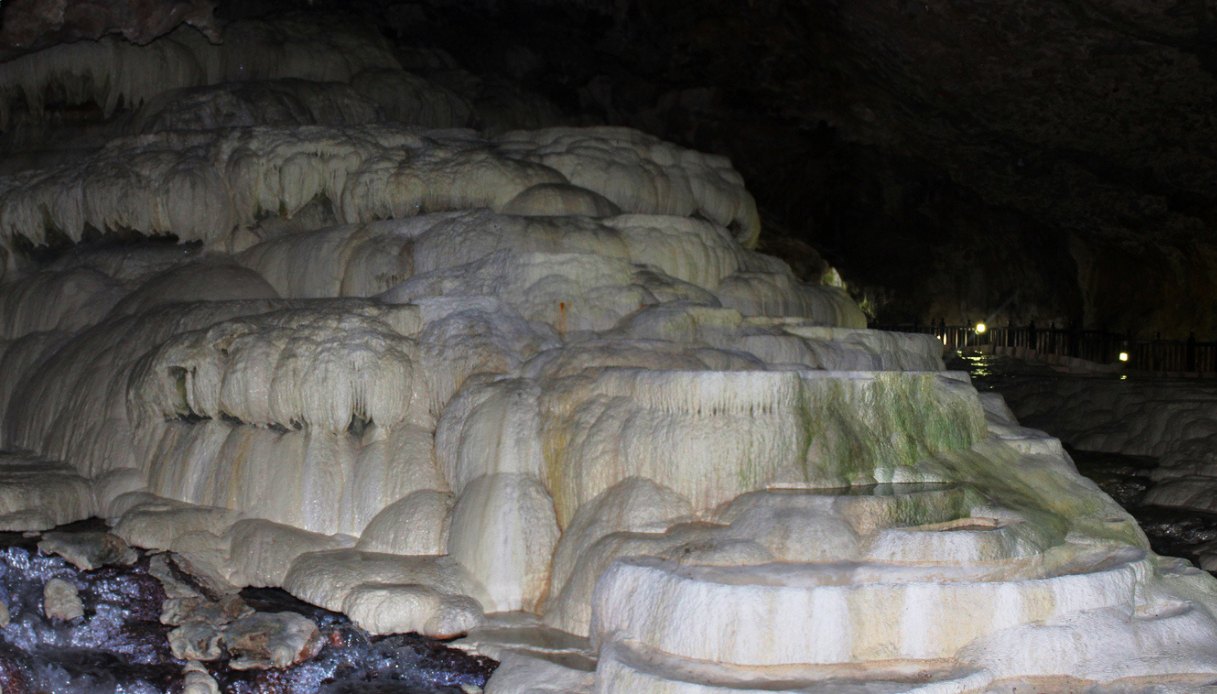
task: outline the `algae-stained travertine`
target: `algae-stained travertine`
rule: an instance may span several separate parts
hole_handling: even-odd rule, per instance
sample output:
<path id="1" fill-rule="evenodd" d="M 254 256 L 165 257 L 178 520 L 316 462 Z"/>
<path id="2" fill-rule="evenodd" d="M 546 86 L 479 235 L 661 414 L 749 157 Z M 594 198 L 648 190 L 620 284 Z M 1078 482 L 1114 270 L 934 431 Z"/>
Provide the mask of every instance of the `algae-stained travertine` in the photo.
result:
<path id="1" fill-rule="evenodd" d="M 1133 520 L 1076 471 L 1056 440 L 1020 427 L 991 396 L 979 397 L 964 374 L 945 372 L 934 337 L 874 332 L 842 289 L 800 283 L 785 264 L 750 250 L 761 230 L 754 202 L 729 162 L 622 128 L 514 130 L 492 135 L 371 121 L 362 85 L 411 80 L 376 43 L 340 65 L 296 52 L 286 27 L 289 61 L 278 67 L 248 57 L 247 91 L 225 91 L 229 53 L 169 34 L 146 49 L 179 68 L 164 87 L 207 87 L 190 98 L 248 100 L 239 120 L 195 122 L 148 84 L 76 82 L 93 97 L 145 103 L 136 135 L 119 133 L 99 148 L 0 177 L 0 238 L 6 262 L 0 293 L 0 448 L 25 451 L 0 458 L 0 526 L 28 530 L 101 514 L 131 543 L 176 551 L 210 576 L 238 585 L 279 586 L 381 633 L 466 634 L 463 644 L 504 661 L 488 691 L 526 691 L 537 678 L 587 692 L 827 691 L 856 684 L 874 691 L 978 691 L 1007 680 L 1040 687 L 1155 679 L 1188 685 L 1217 677 L 1217 585 L 1207 574 L 1152 554 Z M 90 51 L 64 46 L 30 72 L 0 71 L 0 102 L 56 79 Z M 121 231 L 197 243 L 82 246 L 37 265 L 21 248 Z M 303 100 L 350 99 L 348 115 L 319 124 L 303 105 L 291 124 L 260 90 Z M 442 113 L 460 114 L 454 95 L 438 90 Z M 324 93 L 281 81 L 287 77 L 328 84 Z M 325 40 L 332 53 L 351 41 L 342 31 Z"/>

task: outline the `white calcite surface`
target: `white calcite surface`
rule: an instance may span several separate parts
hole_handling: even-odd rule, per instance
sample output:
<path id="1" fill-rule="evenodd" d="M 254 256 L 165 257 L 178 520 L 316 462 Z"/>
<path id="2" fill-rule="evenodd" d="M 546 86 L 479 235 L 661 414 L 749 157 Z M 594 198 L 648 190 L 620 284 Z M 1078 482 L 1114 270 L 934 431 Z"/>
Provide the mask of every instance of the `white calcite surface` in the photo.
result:
<path id="1" fill-rule="evenodd" d="M 972 692 L 1004 687 L 1124 686 L 1157 679 L 1183 686 L 1217 677 L 1217 584 L 1207 575 L 1153 555 L 1134 521 L 1076 470 L 1056 439 L 1020 426 L 999 398 L 978 396 L 965 374 L 945 372 L 933 337 L 874 332 L 843 289 L 802 284 L 784 263 L 751 251 L 761 229 L 755 203 L 729 162 L 622 128 L 423 129 L 469 123 L 472 92 L 511 118 L 528 120 L 524 101 L 454 76 L 444 88 L 410 80 L 378 39 L 359 43 L 348 26 L 322 36 L 305 27 L 236 22 L 221 48 L 175 32 L 141 49 L 111 39 L 34 54 L 0 67 L 0 102 L 34 99 L 47 84 L 71 83 L 71 98 L 134 107 L 127 132 L 79 155 L 16 160 L 0 179 L 0 450 L 0 506 L 2 529 L 40 529 L 99 514 L 126 543 L 165 550 L 219 596 L 243 586 L 278 586 L 380 634 L 414 631 L 454 638 L 504 661 L 487 691 L 708 692 L 803 691 Z M 32 243 L 71 249 L 50 262 L 25 252 Z"/>
<path id="2" fill-rule="evenodd" d="M 43 530 L 95 515 L 96 511 L 90 480 L 80 475 L 70 465 L 26 455 L 0 454 L 0 530 Z"/>
<path id="3" fill-rule="evenodd" d="M 1187 464 L 1184 458 L 1210 451 L 1217 450 L 1217 385 L 1205 381 L 1134 376 L 1124 379 L 1114 376 L 1083 377 L 1060 375 L 1049 377 L 1022 376 L 1011 380 L 1004 397 L 1021 420 L 1033 424 L 1044 425 L 1050 422 L 1063 441 L 1082 449 L 1159 457 L 1169 468 Z"/>
<path id="4" fill-rule="evenodd" d="M 49 230 L 78 241 L 87 229 L 128 229 L 214 243 L 231 239 L 233 232 L 274 214 L 290 217 L 323 200 L 338 221 L 349 223 L 404 217 L 426 212 L 486 207 L 499 210 L 536 184 L 572 184 L 607 198 L 623 211 L 649 214 L 698 215 L 735 231 L 725 232 L 754 245 L 760 227 L 754 203 L 726 159 L 685 150 L 638 132 L 620 128 L 568 129 L 507 133 L 491 140 L 463 130 L 428 131 L 402 126 L 362 125 L 342 127 L 255 127 L 200 131 L 167 131 L 113 140 L 97 152 L 47 170 L 25 170 L 0 178 L 0 240 L 10 243 L 19 235 L 35 243 L 47 242 Z M 738 279 L 733 292 L 746 297 L 759 286 L 782 285 L 781 279 L 750 275 Z M 770 303 L 789 301 L 775 292 Z"/>
<path id="5" fill-rule="evenodd" d="M 57 578 L 52 578 L 44 585 L 44 612 L 47 619 L 68 621 L 82 617 L 84 613 L 84 608 L 76 587 L 67 581 Z"/>
<path id="6" fill-rule="evenodd" d="M 320 84 L 350 82 L 356 75 L 368 70 L 401 68 L 387 43 L 371 32 L 363 31 L 340 20 L 323 27 L 313 22 L 282 20 L 275 22 L 239 21 L 225 27 L 223 42 L 214 43 L 193 28 L 182 27 L 142 47 L 115 36 L 66 44 L 11 60 L 0 66 L 0 130 L 34 126 L 47 107 L 48 95 L 59 94 L 58 98 L 70 104 L 93 102 L 107 115 L 148 102 L 172 100 L 179 89 L 235 82 L 239 83 L 288 78 Z M 207 103 L 219 113 L 224 102 L 213 99 Z M 162 124 L 171 127 L 186 125 L 178 118 Z M 350 109 L 350 99 L 343 99 L 342 108 Z M 206 119 L 198 109 L 193 119 Z M 27 110 L 30 122 L 21 121 Z"/>
<path id="7" fill-rule="evenodd" d="M 1053 430 L 1062 440 L 1079 449 L 1155 457 L 1160 464 L 1152 473 L 1154 483 L 1142 500 L 1146 504 L 1217 513 L 1217 413 L 1217 385 L 1209 381 L 1135 376 L 1125 380 L 1113 376 L 1099 377 L 1056 376 L 1011 378 L 1002 388 L 1019 418 Z"/>

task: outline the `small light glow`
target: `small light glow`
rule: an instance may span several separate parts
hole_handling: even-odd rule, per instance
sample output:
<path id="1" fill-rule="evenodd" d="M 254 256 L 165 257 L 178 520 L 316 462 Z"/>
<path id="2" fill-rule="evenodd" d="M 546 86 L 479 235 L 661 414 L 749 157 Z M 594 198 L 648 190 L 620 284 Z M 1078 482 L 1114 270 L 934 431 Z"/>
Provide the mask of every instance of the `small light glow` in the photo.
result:
<path id="1" fill-rule="evenodd" d="M 1121 362 L 1128 362 L 1129 358 L 1129 354 L 1126 352 L 1120 352 L 1117 359 Z"/>
<path id="2" fill-rule="evenodd" d="M 975 327 L 975 332 L 978 334 L 984 334 L 987 330 L 987 326 L 982 322 L 978 322 Z"/>

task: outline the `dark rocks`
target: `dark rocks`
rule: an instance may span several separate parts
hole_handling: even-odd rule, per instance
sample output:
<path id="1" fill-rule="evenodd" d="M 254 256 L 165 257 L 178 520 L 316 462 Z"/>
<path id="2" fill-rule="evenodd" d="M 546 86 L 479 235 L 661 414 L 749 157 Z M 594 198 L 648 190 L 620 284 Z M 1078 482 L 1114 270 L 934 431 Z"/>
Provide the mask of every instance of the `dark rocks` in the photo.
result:
<path id="1" fill-rule="evenodd" d="M 179 556 L 161 553 L 152 559 L 152 572 L 163 584 L 168 597 L 163 603 L 160 619 L 161 623 L 176 626 L 169 634 L 169 643 L 175 658 L 191 661 L 215 661 L 229 656 L 229 667 L 238 670 L 286 668 L 316 656 L 324 644 L 318 627 L 312 620 L 295 612 L 256 612 L 235 592 L 208 597 L 193 576 L 184 574 L 179 568 Z"/>
<path id="2" fill-rule="evenodd" d="M 219 693 L 350 691 L 413 691 L 430 694 L 478 690 L 498 663 L 461 653 L 434 641 L 412 635 L 373 639 L 343 616 L 297 601 L 281 591 L 262 589 L 242 593 L 209 594 L 181 569 L 172 554 L 143 555 L 134 564 L 81 571 L 61 557 L 35 551 L 35 542 L 14 533 L 2 539 L 12 544 L 0 547 L 0 615 L 11 612 L 9 626 L 0 625 L 0 692 L 88 692 L 95 691 Z M 59 592 L 80 602 L 79 617 L 56 606 Z M 52 585 L 51 618 L 45 612 L 47 583 Z"/>
<path id="3" fill-rule="evenodd" d="M 190 622 L 202 622 L 216 626 L 222 626 L 234 620 L 253 614 L 254 610 L 247 605 L 239 596 L 234 594 L 224 596 L 214 602 L 201 596 L 167 599 L 162 607 L 161 622 L 165 624 L 180 625 Z"/>
<path id="4" fill-rule="evenodd" d="M 316 656 L 323 644 L 319 629 L 312 620 L 293 612 L 263 613 L 255 612 L 237 595 L 224 596 L 216 601 L 209 600 L 201 596 L 171 598 L 165 601 L 161 618 L 162 623 L 178 625 L 169 634 L 169 643 L 175 657 L 183 660 L 214 661 L 229 656 L 229 667 L 239 670 L 277 668 L 286 668 Z"/>
<path id="5" fill-rule="evenodd" d="M 224 642 L 232 658 L 230 667 L 240 670 L 278 668 L 283 668 L 314 657 L 321 649 L 323 642 L 317 625 L 301 615 L 290 612 L 274 613 L 257 613 L 240 619 L 228 625 L 224 630 Z"/>
<path id="6" fill-rule="evenodd" d="M 185 622 L 169 633 L 170 645 L 175 657 L 185 660 L 214 661 L 223 658 L 226 652 L 230 658 L 229 667 L 237 670 L 285 668 L 310 659 L 317 655 L 324 643 L 317 625 L 304 616 L 291 612 L 274 613 L 252 613 L 231 622 L 219 625 L 201 620 Z"/>
<path id="7" fill-rule="evenodd" d="M 0 32 L 0 59 L 7 59 L 24 52 L 59 43 L 87 39 L 97 39 L 109 34 L 117 34 L 133 43 L 144 44 L 184 23 L 195 27 L 213 41 L 219 41 L 219 34 L 212 15 L 214 4 L 211 0 L 9 0 L 3 4 L 2 25 Z"/>
<path id="8" fill-rule="evenodd" d="M 184 660 L 207 661 L 220 659 L 223 655 L 223 650 L 221 644 L 221 629 L 212 624 L 201 622 L 188 622 L 178 627 L 169 633 L 169 641 L 170 647 L 175 657 Z"/>
<path id="9" fill-rule="evenodd" d="M 43 552 L 60 556 L 81 570 L 91 570 L 108 565 L 132 565 L 138 558 L 138 553 L 127 545 L 121 538 L 107 532 L 47 532 L 38 544 L 38 549 Z"/>

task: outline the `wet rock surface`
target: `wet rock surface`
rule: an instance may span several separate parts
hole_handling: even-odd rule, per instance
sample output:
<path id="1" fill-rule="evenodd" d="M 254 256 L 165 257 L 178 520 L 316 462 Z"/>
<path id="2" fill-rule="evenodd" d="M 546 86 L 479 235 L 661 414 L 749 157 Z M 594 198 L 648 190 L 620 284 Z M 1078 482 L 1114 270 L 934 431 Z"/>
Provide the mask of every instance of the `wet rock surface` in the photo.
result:
<path id="1" fill-rule="evenodd" d="M 175 657 L 183 660 L 202 661 L 217 660 L 224 654 L 220 644 L 221 634 L 220 629 L 210 624 L 202 622 L 188 622 L 176 628 L 168 634 L 171 649 Z"/>
<path id="2" fill-rule="evenodd" d="M 64 558 L 39 551 L 41 536 L 0 533 L 0 612 L 10 620 L 0 619 L 0 692 L 187 692 L 194 694 L 213 692 L 459 692 L 483 686 L 497 663 L 447 648 L 441 643 L 411 634 L 374 639 L 340 615 L 308 605 L 274 589 L 249 590 L 240 595 L 208 595 L 165 554 L 148 555 L 134 549 L 135 560 L 128 565 L 81 570 Z M 102 532 L 97 522 L 86 522 L 53 534 L 69 544 L 93 543 Z M 45 608 L 47 592 L 54 594 L 54 607 Z M 113 555 L 121 560 L 129 555 L 120 551 Z"/>
<path id="3" fill-rule="evenodd" d="M 282 668 L 310 659 L 319 652 L 323 644 L 316 624 L 301 615 L 290 612 L 254 613 L 225 626 L 223 638 L 231 658 L 230 667 L 240 670 Z"/>
<path id="4" fill-rule="evenodd" d="M 1141 456 L 1125 456 L 1084 450 L 1070 449 L 1070 454 L 1081 473 L 1094 481 L 1118 503 L 1127 509 L 1141 506 L 1146 493 L 1152 484 L 1151 472 L 1157 465 L 1157 461 L 1152 458 Z"/>
<path id="5" fill-rule="evenodd" d="M 82 573 L 62 558 L 40 554 L 36 548 L 37 539 L 8 533 L 0 539 L 0 601 L 9 607 L 11 622 L 0 631 L 0 684 L 6 692 L 62 691 L 67 692 L 160 692 L 169 690 L 180 677 L 180 663 L 175 663 L 165 638 L 168 628 L 159 623 L 160 604 L 165 597 L 159 583 L 147 573 L 146 558 L 127 568 L 106 567 Z M 75 585 L 82 608 L 82 618 L 69 622 L 48 621 L 43 612 L 43 587 L 52 579 Z"/>
<path id="6" fill-rule="evenodd" d="M 164 603 L 161 618 L 162 623 L 178 626 L 192 622 L 199 622 L 218 627 L 245 616 L 254 612 L 236 595 L 227 595 L 216 601 L 212 601 L 198 594 L 198 596 L 171 598 Z"/>
<path id="7" fill-rule="evenodd" d="M 1092 480 L 1135 518 L 1149 540 L 1154 551 L 1162 555 L 1182 557 L 1211 572 L 1217 567 L 1217 562 L 1206 562 L 1203 557 L 1217 549 L 1212 543 L 1217 543 L 1217 515 L 1183 508 L 1169 508 L 1146 503 L 1146 494 L 1154 484 L 1153 474 L 1160 462 L 1153 457 L 1087 450 L 1066 446 L 1080 473 Z M 1052 379 L 1055 373 L 1047 366 L 984 355 L 948 358 L 948 367 L 969 371 L 978 390 L 1001 393 L 1005 388 L 1013 388 L 1022 379 Z M 1052 433 L 1051 422 L 1034 422 Z"/>
<path id="8" fill-rule="evenodd" d="M 1143 503 L 1144 494 L 1152 483 L 1148 475 L 1158 463 L 1152 458 L 1073 449 L 1069 451 L 1080 472 L 1094 481 L 1134 516 L 1149 539 L 1153 550 L 1162 555 L 1183 557 L 1201 566 L 1199 550 L 1202 545 L 1217 540 L 1217 515 L 1182 509 L 1161 507 Z"/>

